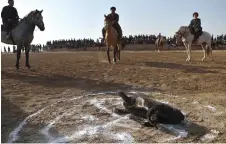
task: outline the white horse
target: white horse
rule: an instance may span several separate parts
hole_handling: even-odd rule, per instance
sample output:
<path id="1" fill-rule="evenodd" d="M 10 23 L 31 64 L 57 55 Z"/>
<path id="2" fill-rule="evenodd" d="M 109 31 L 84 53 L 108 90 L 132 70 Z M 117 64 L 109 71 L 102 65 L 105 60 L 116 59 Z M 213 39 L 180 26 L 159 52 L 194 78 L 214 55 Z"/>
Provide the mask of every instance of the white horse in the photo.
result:
<path id="1" fill-rule="evenodd" d="M 177 31 L 175 35 L 176 37 L 176 43 L 184 42 L 183 43 L 187 51 L 187 53 L 188 57 L 187 57 L 186 61 L 191 61 L 191 49 L 192 43 L 194 36 L 195 35 L 191 34 L 191 31 L 190 33 L 189 27 L 185 26 L 181 26 L 178 31 Z M 197 40 L 197 44 L 200 44 L 204 52 L 204 57 L 202 59 L 203 62 L 206 58 L 207 55 L 208 57 L 210 53 L 211 57 L 212 62 L 213 60 L 212 54 L 211 39 L 211 34 L 205 31 L 204 30 L 202 34 Z"/>
<path id="2" fill-rule="evenodd" d="M 158 49 L 158 52 L 162 51 L 164 48 L 165 43 L 166 45 L 166 38 L 162 36 L 159 41 L 159 38 L 157 38 L 155 42 L 156 48 L 157 51 Z"/>
<path id="3" fill-rule="evenodd" d="M 22 19 L 21 20 L 18 24 L 11 32 L 11 39 L 7 40 L 6 37 L 6 30 L 4 26 L 1 26 L 1 42 L 11 45 L 17 45 L 17 55 L 16 68 L 19 69 L 19 60 L 21 56 L 21 49 L 25 47 L 26 63 L 26 67 L 30 68 L 29 59 L 30 44 L 33 40 L 34 36 L 33 35 L 36 25 L 41 31 L 44 31 L 45 30 L 45 26 L 44 26 L 42 14 L 43 10 L 41 11 L 35 10 L 33 11 L 32 11 Z"/>

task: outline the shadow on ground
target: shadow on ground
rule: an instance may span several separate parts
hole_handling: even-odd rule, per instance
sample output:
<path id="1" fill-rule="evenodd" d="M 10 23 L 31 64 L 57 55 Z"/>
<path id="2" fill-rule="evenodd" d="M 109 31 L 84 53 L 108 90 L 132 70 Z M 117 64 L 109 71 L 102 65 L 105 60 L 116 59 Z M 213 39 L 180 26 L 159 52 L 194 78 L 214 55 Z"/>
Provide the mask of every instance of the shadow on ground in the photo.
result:
<path id="1" fill-rule="evenodd" d="M 21 122 L 25 120 L 25 118 L 29 116 L 30 114 L 27 113 L 19 107 L 17 106 L 8 99 L 6 97 L 2 96 L 1 99 L 1 142 L 4 143 L 8 143 L 10 138 L 10 133 L 16 129 L 20 124 Z M 30 124 L 30 123 L 26 125 L 23 126 L 29 126 L 29 128 L 34 129 L 36 129 L 35 133 L 36 133 L 35 137 L 32 137 L 33 134 L 32 133 L 28 133 L 32 136 L 27 139 L 26 139 L 22 136 L 24 135 L 20 133 L 21 131 L 19 132 L 20 136 L 15 142 L 18 143 L 29 143 L 31 142 L 44 143 L 48 142 L 48 140 L 44 135 L 39 133 L 39 129 L 43 128 L 46 124 Z M 55 136 L 59 136 L 63 137 L 54 129 L 51 129 L 51 131 Z"/>
<path id="2" fill-rule="evenodd" d="M 25 74 L 19 73 L 12 73 L 4 72 L 3 70 L 2 75 L 3 79 L 12 79 L 19 80 L 25 83 L 28 83 L 34 85 L 41 85 L 46 87 L 57 88 L 78 88 L 83 90 L 87 90 L 90 92 L 98 92 L 103 90 L 106 91 L 116 91 L 120 89 L 125 90 L 132 90 L 130 89 L 136 90 L 133 85 L 128 85 L 123 83 L 119 83 L 109 82 L 99 80 L 95 80 L 84 78 L 76 78 L 67 76 L 59 75 L 54 74 L 50 76 L 43 75 L 39 75 L 31 76 Z M 139 90 L 159 91 L 161 91 L 160 89 L 154 88 L 149 88 L 147 89 L 143 88 L 139 88 Z"/>
<path id="3" fill-rule="evenodd" d="M 160 68 L 175 69 L 184 71 L 186 73 L 219 73 L 216 71 L 208 70 L 211 69 L 211 67 L 195 66 L 189 65 L 185 65 L 173 63 L 157 62 L 146 62 L 146 65 L 150 67 Z M 217 67 L 212 67 L 215 68 L 219 68 Z M 220 68 L 223 69 L 225 68 Z"/>

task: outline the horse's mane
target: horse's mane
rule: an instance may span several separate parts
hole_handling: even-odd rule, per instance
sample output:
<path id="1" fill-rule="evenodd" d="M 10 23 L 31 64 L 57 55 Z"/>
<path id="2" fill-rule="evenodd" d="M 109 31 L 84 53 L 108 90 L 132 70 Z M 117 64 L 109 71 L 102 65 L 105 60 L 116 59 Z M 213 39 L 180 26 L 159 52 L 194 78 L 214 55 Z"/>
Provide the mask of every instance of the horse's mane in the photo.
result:
<path id="1" fill-rule="evenodd" d="M 38 12 L 38 10 L 34 10 L 30 12 L 21 19 L 21 21 L 26 20 L 28 20 L 30 17 L 32 15 L 37 12 Z"/>
<path id="2" fill-rule="evenodd" d="M 188 29 L 187 28 L 189 27 L 187 26 L 182 26 L 180 28 Z"/>
<path id="3" fill-rule="evenodd" d="M 30 12 L 22 18 L 25 19 L 23 20 L 30 18 L 28 17 L 36 11 L 37 10 L 34 10 Z"/>

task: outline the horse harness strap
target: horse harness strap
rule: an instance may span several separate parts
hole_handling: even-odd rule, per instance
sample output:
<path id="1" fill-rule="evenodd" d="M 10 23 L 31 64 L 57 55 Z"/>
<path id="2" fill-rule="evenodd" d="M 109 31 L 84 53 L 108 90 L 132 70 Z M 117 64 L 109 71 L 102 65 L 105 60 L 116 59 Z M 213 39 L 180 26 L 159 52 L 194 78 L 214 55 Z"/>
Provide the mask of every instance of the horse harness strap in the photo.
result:
<path id="1" fill-rule="evenodd" d="M 178 32 L 181 36 L 182 37 L 186 37 L 188 35 L 188 31 L 187 31 L 183 33 L 182 34 L 179 30 Z"/>

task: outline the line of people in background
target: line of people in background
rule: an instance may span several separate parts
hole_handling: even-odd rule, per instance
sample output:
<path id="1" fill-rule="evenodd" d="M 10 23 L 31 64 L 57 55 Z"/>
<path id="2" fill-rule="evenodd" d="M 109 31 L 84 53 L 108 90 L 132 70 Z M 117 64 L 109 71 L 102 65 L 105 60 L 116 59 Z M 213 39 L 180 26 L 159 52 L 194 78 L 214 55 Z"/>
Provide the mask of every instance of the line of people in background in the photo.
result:
<path id="1" fill-rule="evenodd" d="M 46 51 L 56 49 L 66 48 L 75 49 L 83 48 L 96 47 L 103 47 L 105 46 L 104 42 L 102 38 L 97 39 L 96 42 L 94 39 L 88 38 L 90 39 L 71 39 L 67 40 L 61 39 L 63 40 L 57 40 L 49 41 L 45 44 L 47 45 L 35 44 L 37 45 L 32 44 L 31 47 L 31 52 L 35 52 Z M 131 36 L 123 36 L 123 43 L 124 45 L 133 44 L 155 44 L 155 42 L 157 38 L 157 36 L 153 35 L 133 35 L 135 36 L 129 35 Z M 220 35 L 222 36 L 212 37 L 212 39 L 216 44 L 218 43 L 222 44 L 220 45 L 226 44 L 226 35 Z M 173 44 L 175 44 L 175 37 L 164 37 L 166 38 L 166 42 L 168 45 Z M 10 52 L 10 47 L 7 47 L 9 48 L 4 47 L 4 52 L 7 53 L 7 50 L 9 54 Z M 12 52 L 14 53 L 16 52 L 16 48 L 14 45 Z"/>
<path id="2" fill-rule="evenodd" d="M 83 48 L 96 47 L 101 47 L 105 46 L 104 42 L 102 38 L 100 38 L 95 41 L 96 40 L 89 38 L 91 39 L 72 39 L 64 40 L 66 39 L 58 40 L 48 41 L 46 45 L 49 49 L 70 48 L 73 49 Z M 157 37 L 156 35 L 131 35 L 127 36 L 124 36 L 122 37 L 124 45 L 131 44 L 155 44 Z M 222 35 L 214 38 L 212 35 L 212 37 L 213 41 L 217 42 L 221 42 L 223 46 L 223 43 L 226 43 L 226 35 Z M 162 36 L 166 38 L 166 43 L 170 45 L 171 44 L 175 44 L 175 37 L 168 37 Z"/>

